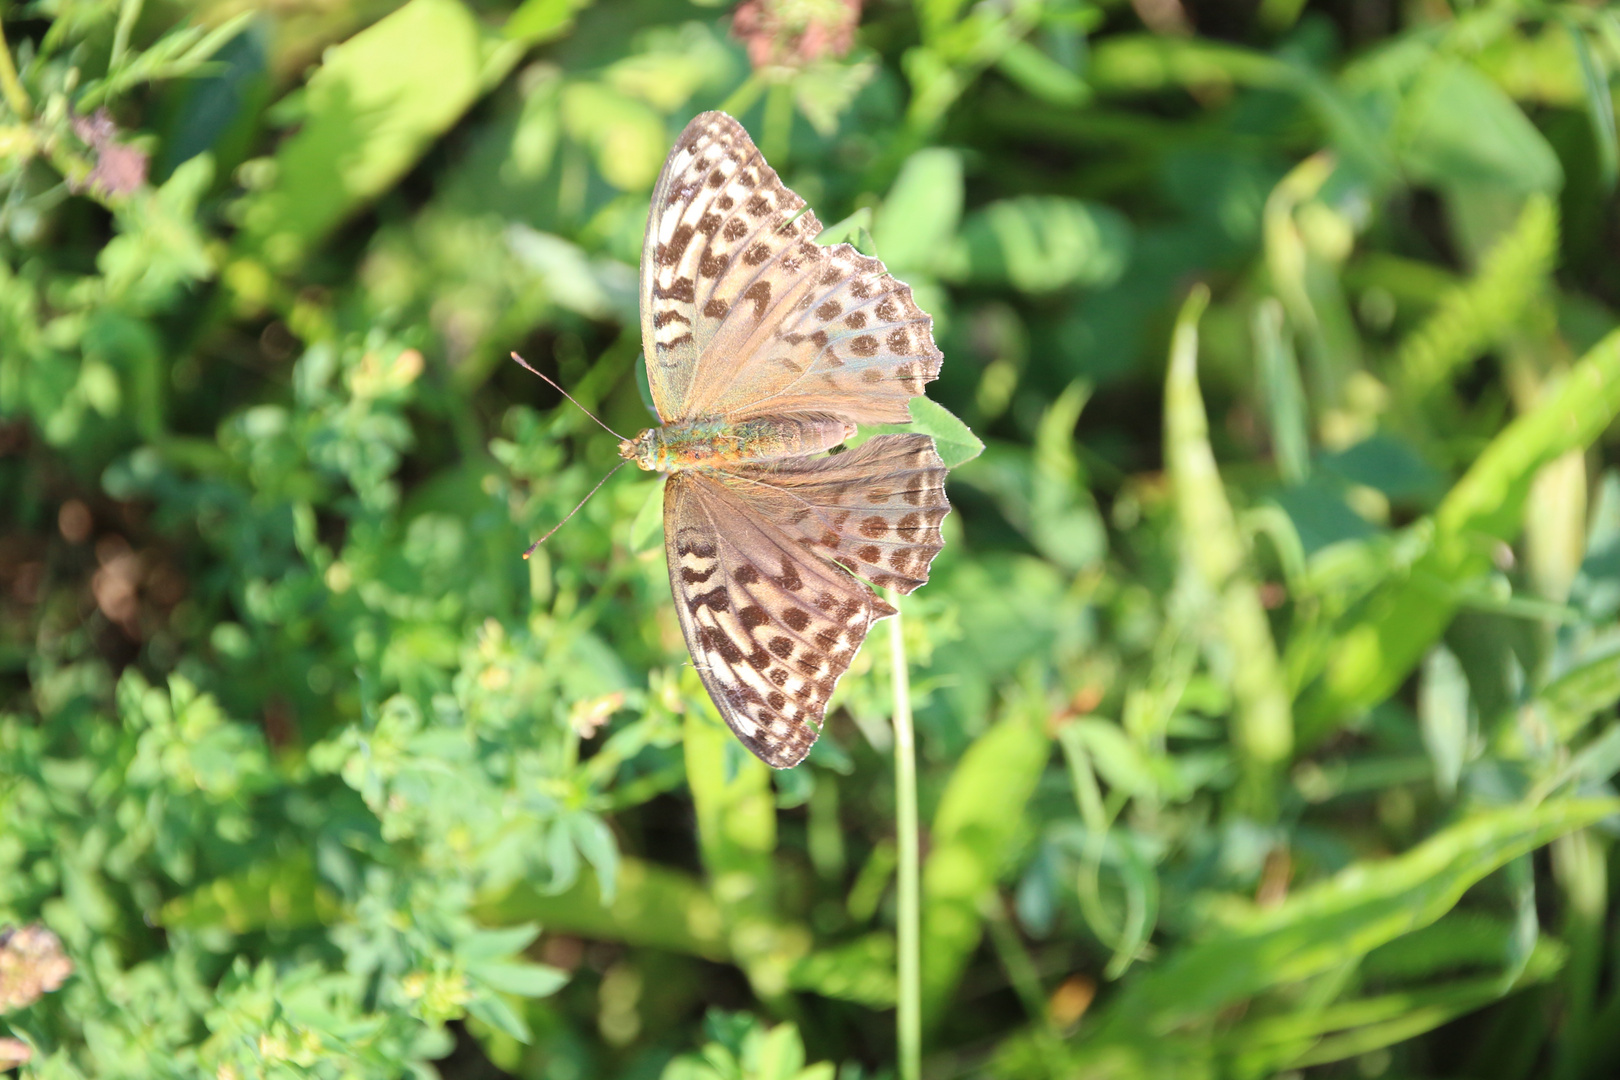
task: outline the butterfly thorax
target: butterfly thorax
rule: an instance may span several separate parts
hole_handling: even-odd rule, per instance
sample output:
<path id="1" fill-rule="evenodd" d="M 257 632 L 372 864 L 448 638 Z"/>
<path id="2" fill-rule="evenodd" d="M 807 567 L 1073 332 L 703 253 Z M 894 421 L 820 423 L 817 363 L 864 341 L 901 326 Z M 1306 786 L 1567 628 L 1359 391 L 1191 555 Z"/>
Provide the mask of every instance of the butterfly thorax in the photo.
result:
<path id="1" fill-rule="evenodd" d="M 642 469 L 664 473 L 729 464 L 770 461 L 819 453 L 838 445 L 856 433 L 856 425 L 834 418 L 797 416 L 731 422 L 715 417 L 678 422 L 642 431 L 636 438 L 622 441 L 619 448 L 620 457 L 634 462 Z"/>

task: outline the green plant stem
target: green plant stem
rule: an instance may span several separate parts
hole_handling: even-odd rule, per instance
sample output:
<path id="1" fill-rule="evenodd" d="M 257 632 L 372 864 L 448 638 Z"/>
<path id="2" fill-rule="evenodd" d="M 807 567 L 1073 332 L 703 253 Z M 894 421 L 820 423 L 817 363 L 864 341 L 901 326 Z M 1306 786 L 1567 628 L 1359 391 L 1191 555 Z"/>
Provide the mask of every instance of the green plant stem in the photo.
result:
<path id="1" fill-rule="evenodd" d="M 794 113 L 792 88 L 788 83 L 773 83 L 766 94 L 761 147 L 768 160 L 783 162 L 789 156 Z"/>
<path id="2" fill-rule="evenodd" d="M 920 885 L 919 836 L 914 733 L 909 692 L 909 671 L 904 644 L 899 595 L 888 589 L 887 598 L 897 613 L 889 620 L 894 707 L 898 866 L 898 982 L 897 1037 L 900 1080 L 917 1080 L 920 1076 L 921 1041 L 920 944 Z"/>
<path id="3" fill-rule="evenodd" d="M 135 24 L 139 19 L 143 6 L 143 0 L 124 0 L 121 4 L 108 65 L 109 74 L 120 64 L 128 50 L 128 43 Z"/>
<path id="4" fill-rule="evenodd" d="M 0 89 L 10 107 L 19 119 L 26 121 L 32 118 L 32 108 L 30 100 L 20 81 L 9 50 L 9 46 L 4 35 L 3 24 L 0 24 Z"/>

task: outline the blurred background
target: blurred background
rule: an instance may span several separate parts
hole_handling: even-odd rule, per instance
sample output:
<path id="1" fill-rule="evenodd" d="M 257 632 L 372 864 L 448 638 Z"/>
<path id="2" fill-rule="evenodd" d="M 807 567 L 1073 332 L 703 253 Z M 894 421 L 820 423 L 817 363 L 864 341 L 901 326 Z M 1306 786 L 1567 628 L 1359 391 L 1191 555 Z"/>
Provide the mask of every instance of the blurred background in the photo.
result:
<path id="1" fill-rule="evenodd" d="M 754 0 L 40 1 L 0 7 L 0 926 L 0 1057 L 42 1077 L 474 1077 L 854 1080 L 894 1075 L 896 859 L 888 634 L 867 641 L 805 766 L 773 775 L 724 730 L 691 668 L 669 598 L 654 478 L 623 471 L 528 563 L 517 557 L 616 461 L 614 440 L 505 356 L 515 348 L 625 433 L 648 425 L 635 284 L 649 189 L 676 133 L 699 110 L 726 108 L 835 235 L 882 257 L 932 314 L 946 364 L 928 393 L 977 432 L 955 436 L 946 548 L 903 614 L 921 763 L 924 1076 L 1608 1078 L 1620 1067 L 1614 776 L 1620 768 L 1620 361 L 1615 92 L 1620 16 L 1604 3 L 1412 0 Z"/>

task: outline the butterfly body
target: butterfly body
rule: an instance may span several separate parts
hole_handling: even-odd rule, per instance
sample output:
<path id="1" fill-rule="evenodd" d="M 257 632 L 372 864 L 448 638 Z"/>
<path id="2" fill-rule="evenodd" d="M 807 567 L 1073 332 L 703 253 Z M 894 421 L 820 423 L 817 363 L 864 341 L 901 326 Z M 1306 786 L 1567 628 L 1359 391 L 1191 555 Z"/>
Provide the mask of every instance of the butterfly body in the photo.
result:
<path id="1" fill-rule="evenodd" d="M 818 453 L 839 445 L 855 433 L 856 425 L 831 418 L 765 418 L 735 423 L 716 418 L 681 422 L 643 431 L 634 439 L 620 444 L 620 455 L 645 470 L 667 473 L 688 469 L 771 461 Z"/>
<path id="2" fill-rule="evenodd" d="M 753 753 L 777 769 L 799 764 L 819 734 L 829 697 L 874 622 L 896 611 L 873 586 L 908 593 L 926 581 L 947 512 L 944 463 L 926 434 L 884 434 L 841 453 L 827 453 L 855 434 L 857 424 L 907 423 L 910 401 L 937 375 L 942 357 L 932 340 L 931 320 L 879 261 L 843 244 L 817 245 L 818 221 L 767 164 L 740 124 L 720 112 L 696 117 L 676 140 L 653 192 L 641 263 L 641 322 L 649 391 L 661 424 L 619 444 L 620 456 L 665 476 L 663 528 L 675 609 L 697 671 L 728 726 Z"/>

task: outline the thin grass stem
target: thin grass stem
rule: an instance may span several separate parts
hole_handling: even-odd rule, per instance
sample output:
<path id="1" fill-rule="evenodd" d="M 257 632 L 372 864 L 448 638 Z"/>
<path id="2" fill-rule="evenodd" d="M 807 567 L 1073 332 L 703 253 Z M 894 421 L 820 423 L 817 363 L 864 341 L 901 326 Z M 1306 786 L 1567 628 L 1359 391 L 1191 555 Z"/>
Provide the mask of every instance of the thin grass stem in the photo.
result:
<path id="1" fill-rule="evenodd" d="M 897 612 L 889 621 L 894 702 L 893 717 L 895 735 L 896 817 L 898 856 L 898 954 L 897 1043 L 900 1080 L 919 1080 L 921 1071 L 920 894 L 919 834 L 914 730 L 909 690 L 909 668 L 904 644 L 899 594 L 887 589 L 887 599 Z"/>

